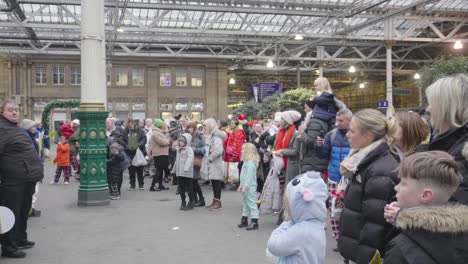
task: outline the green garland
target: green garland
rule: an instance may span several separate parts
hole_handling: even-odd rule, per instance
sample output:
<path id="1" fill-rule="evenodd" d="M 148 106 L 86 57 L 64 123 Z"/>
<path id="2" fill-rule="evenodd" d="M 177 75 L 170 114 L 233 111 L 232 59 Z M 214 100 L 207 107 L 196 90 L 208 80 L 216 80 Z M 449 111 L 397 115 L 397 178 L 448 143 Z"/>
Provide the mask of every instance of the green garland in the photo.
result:
<path id="1" fill-rule="evenodd" d="M 43 128 L 45 128 L 47 135 L 49 131 L 50 121 L 50 115 L 53 110 L 57 108 L 75 108 L 80 106 L 80 100 L 78 99 L 56 99 L 51 101 L 46 105 L 42 114 L 41 123 L 42 121 Z"/>

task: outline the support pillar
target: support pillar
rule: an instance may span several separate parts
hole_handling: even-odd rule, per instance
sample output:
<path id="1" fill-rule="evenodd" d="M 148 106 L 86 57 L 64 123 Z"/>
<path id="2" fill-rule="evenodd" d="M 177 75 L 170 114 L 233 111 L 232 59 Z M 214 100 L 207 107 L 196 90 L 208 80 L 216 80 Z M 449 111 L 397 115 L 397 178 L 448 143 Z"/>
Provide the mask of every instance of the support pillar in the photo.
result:
<path id="1" fill-rule="evenodd" d="M 109 113 L 105 109 L 107 99 L 106 76 L 105 41 L 104 22 L 104 0 L 81 0 L 82 17 L 81 22 L 81 74 L 82 78 L 81 91 L 81 99 L 80 110 L 78 114 L 80 121 L 80 184 L 78 192 L 78 205 L 83 206 L 106 205 L 110 204 L 107 180 L 107 165 L 106 154 L 107 156 L 105 120 Z"/>
<path id="2" fill-rule="evenodd" d="M 301 86 L 301 79 L 300 66 L 301 65 L 297 64 L 296 69 L 297 73 L 296 71 L 297 77 L 296 75 L 297 80 L 297 84 L 296 88 L 300 88 Z"/>
<path id="3" fill-rule="evenodd" d="M 393 43 L 392 39 L 393 31 L 393 25 L 391 17 L 390 19 L 386 20 L 384 24 L 384 29 L 386 52 L 386 99 L 388 103 L 388 106 L 386 110 L 386 114 L 387 118 L 393 115 L 393 93 L 392 88 L 393 90 L 392 77 L 392 47 Z"/>

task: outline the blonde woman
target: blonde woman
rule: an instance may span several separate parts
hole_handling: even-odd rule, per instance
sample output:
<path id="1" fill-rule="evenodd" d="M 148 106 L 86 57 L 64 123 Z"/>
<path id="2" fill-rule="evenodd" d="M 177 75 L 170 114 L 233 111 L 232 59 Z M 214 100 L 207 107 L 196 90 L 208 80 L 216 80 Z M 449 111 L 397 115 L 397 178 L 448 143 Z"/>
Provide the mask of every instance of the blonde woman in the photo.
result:
<path id="1" fill-rule="evenodd" d="M 458 75 L 442 78 L 436 81 L 426 89 L 426 94 L 429 104 L 425 110 L 431 114 L 431 124 L 434 131 L 428 150 L 438 150 L 445 151 L 454 157 L 457 162 L 461 164 L 464 178 L 458 189 L 452 197 L 452 199 L 466 205 L 468 204 L 468 76 L 464 74 L 458 74 Z"/>
<path id="2" fill-rule="evenodd" d="M 205 133 L 205 145 L 208 149 L 206 154 L 208 158 L 208 178 L 212 184 L 214 197 L 212 203 L 207 207 L 211 210 L 222 209 L 221 197 L 222 183 L 224 181 L 223 168 L 223 162 L 222 158 L 223 154 L 223 143 L 227 137 L 226 133 L 219 130 L 218 131 L 216 119 L 210 118 L 203 122 Z"/>
<path id="3" fill-rule="evenodd" d="M 340 235 L 338 239 L 338 248 L 342 256 L 347 259 L 359 264 L 368 264 L 378 249 L 383 256 L 385 247 L 385 241 L 389 241 L 387 236 L 392 228 L 391 224 L 387 223 L 384 217 L 384 207 L 394 199 L 395 195 L 394 187 L 398 184 L 397 170 L 398 162 L 390 151 L 390 147 L 387 141 L 387 135 L 394 135 L 394 128 L 388 124 L 385 116 L 379 111 L 372 109 L 364 109 L 355 114 L 351 120 L 347 136 L 351 149 L 350 154 L 341 162 L 340 171 L 343 177 L 347 177 L 351 180 L 345 194 L 344 205 L 340 220 Z"/>

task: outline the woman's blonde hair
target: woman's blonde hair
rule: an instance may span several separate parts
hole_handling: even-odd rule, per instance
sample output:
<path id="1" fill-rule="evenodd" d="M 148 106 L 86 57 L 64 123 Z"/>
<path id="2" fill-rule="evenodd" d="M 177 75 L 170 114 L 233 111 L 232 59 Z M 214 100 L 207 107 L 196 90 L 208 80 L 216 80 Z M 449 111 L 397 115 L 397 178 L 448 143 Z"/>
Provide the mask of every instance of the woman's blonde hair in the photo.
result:
<path id="1" fill-rule="evenodd" d="M 415 152 L 417 146 L 423 142 L 427 137 L 429 133 L 428 126 L 424 122 L 419 114 L 412 112 L 400 112 L 395 114 L 394 118 L 396 123 L 401 127 L 402 131 L 402 137 L 400 140 L 403 146 L 406 156 Z"/>
<path id="2" fill-rule="evenodd" d="M 442 133 L 452 128 L 458 128 L 468 124 L 468 76 L 464 74 L 456 74 L 458 75 L 438 79 L 426 89 L 426 94 L 431 110 L 431 123 L 434 129 L 435 129 Z"/>
<path id="3" fill-rule="evenodd" d="M 314 81 L 314 85 L 317 87 L 320 87 L 320 91 L 327 91 L 329 93 L 333 93 L 332 90 L 331 86 L 327 78 L 323 77 L 319 77 Z"/>
<path id="4" fill-rule="evenodd" d="M 381 139 L 385 138 L 389 143 L 391 147 L 394 147 L 394 140 L 389 140 L 389 136 L 390 137 L 395 134 L 396 128 L 395 123 L 388 121 L 384 115 L 380 111 L 373 109 L 364 109 L 354 114 L 353 119 L 356 123 L 360 131 L 363 133 L 367 132 L 372 134 L 374 137 L 374 142 Z"/>
<path id="5" fill-rule="evenodd" d="M 257 163 L 261 160 L 260 159 L 256 146 L 251 143 L 244 143 L 242 147 L 241 156 L 241 160 L 245 162 L 246 161 L 253 161 Z"/>
<path id="6" fill-rule="evenodd" d="M 207 118 L 203 123 L 205 130 L 206 135 L 211 135 L 216 128 L 217 128 L 217 124 L 216 120 L 212 118 Z"/>

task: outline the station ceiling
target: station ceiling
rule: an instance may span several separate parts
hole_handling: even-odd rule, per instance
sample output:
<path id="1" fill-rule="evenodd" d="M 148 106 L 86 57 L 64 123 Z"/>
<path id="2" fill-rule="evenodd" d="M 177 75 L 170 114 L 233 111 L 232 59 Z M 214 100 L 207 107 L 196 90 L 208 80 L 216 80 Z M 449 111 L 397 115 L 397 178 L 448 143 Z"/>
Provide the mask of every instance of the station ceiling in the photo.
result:
<path id="1" fill-rule="evenodd" d="M 395 74 L 409 74 L 443 54 L 450 54 L 455 40 L 468 46 L 468 1 L 460 0 L 281 0 L 105 0 L 105 25 L 108 61 L 119 58 L 210 60 L 226 63 L 231 71 L 265 72 L 278 71 L 285 72 L 314 71 L 321 65 L 329 73 L 346 71 L 353 64 L 361 71 L 368 73 L 385 73 L 386 45 L 392 45 L 392 66 Z M 80 55 L 81 0 L 0 0 L 0 54 L 9 57 Z M 276 65 L 272 68 L 265 67 L 269 59 Z"/>

